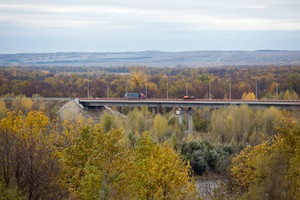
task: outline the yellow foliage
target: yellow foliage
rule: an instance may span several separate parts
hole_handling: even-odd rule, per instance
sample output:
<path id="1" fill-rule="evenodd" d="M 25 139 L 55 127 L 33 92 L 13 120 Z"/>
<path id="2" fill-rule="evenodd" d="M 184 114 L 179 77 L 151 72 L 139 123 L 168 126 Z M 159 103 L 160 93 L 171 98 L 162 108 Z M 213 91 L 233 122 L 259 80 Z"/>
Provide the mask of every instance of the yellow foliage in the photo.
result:
<path id="1" fill-rule="evenodd" d="M 284 100 L 297 100 L 298 98 L 298 96 L 296 92 L 287 90 L 286 91 L 284 95 Z"/>
<path id="2" fill-rule="evenodd" d="M 135 183 L 136 189 L 138 193 L 138 199 L 183 199 L 190 195 L 195 197 L 196 190 L 194 181 L 189 175 L 190 164 L 186 164 L 180 159 L 180 155 L 174 152 L 173 148 L 172 148 L 165 143 L 163 145 L 155 144 L 148 134 L 142 136 L 139 140 L 139 144 L 137 148 L 135 179 Z"/>
<path id="3" fill-rule="evenodd" d="M 245 100 L 255 100 L 256 98 L 255 94 L 253 92 L 249 92 L 249 93 L 244 92 L 242 96 L 242 99 Z"/>
<path id="4" fill-rule="evenodd" d="M 88 126 L 82 127 L 78 135 L 74 138 L 69 147 L 64 150 L 62 155 L 63 167 L 62 181 L 68 186 L 71 192 L 81 199 L 97 199 L 102 198 L 106 199 L 108 197 L 115 199 L 123 199 L 119 197 L 128 193 L 129 187 L 128 181 L 131 177 L 128 171 L 132 169 L 132 167 L 130 167 L 133 154 L 123 145 L 123 134 L 122 130 L 112 130 L 107 133 L 103 132 L 100 125 L 93 126 Z"/>
<path id="5" fill-rule="evenodd" d="M 141 86 L 145 86 L 145 85 L 147 82 L 147 75 L 141 71 L 133 71 L 135 72 L 131 73 L 131 81 L 132 85 L 136 87 Z"/>
<path id="6" fill-rule="evenodd" d="M 40 111 L 30 111 L 27 115 L 25 119 L 24 127 L 23 128 L 23 136 L 26 137 L 39 137 L 46 133 L 47 127 L 47 126 L 49 123 L 49 119 Z"/>
<path id="7" fill-rule="evenodd" d="M 1 100 L 0 103 L 0 119 L 1 119 L 5 116 L 7 112 L 7 108 L 5 102 Z"/>
<path id="8" fill-rule="evenodd" d="M 156 84 L 152 82 L 148 82 L 147 85 L 148 93 L 156 93 L 157 91 L 157 85 Z"/>
<path id="9" fill-rule="evenodd" d="M 263 164 L 264 158 L 269 155 L 272 151 L 272 149 L 268 143 L 269 142 L 265 142 L 261 144 L 254 147 L 249 146 L 245 149 L 238 155 L 233 158 L 232 161 L 232 165 L 231 172 L 234 178 L 237 182 L 240 185 L 246 188 L 250 187 L 250 185 L 254 182 L 264 178 L 264 176 L 259 169 Z"/>
<path id="10" fill-rule="evenodd" d="M 272 141 L 262 143 L 256 146 L 252 147 L 249 146 L 232 159 L 231 173 L 238 186 L 243 187 L 245 191 L 244 196 L 245 199 L 258 199 L 262 198 L 275 197 L 278 199 L 300 199 L 300 172 L 299 168 L 300 160 L 300 125 L 288 120 L 283 120 L 279 125 L 278 129 L 280 133 L 274 137 Z"/>
<path id="11" fill-rule="evenodd" d="M 157 114 L 154 119 L 153 126 L 153 131 L 154 135 L 158 140 L 158 141 L 162 143 L 164 141 L 164 137 L 166 132 L 168 128 L 168 122 L 166 118 L 159 114 Z"/>
<path id="12" fill-rule="evenodd" d="M 27 113 L 32 110 L 33 103 L 31 99 L 26 97 L 22 95 L 15 97 L 14 101 L 12 102 L 12 106 L 15 111 L 18 112 L 19 110 L 23 110 L 21 111 L 26 114 Z"/>
<path id="13" fill-rule="evenodd" d="M 33 103 L 31 99 L 29 98 L 24 97 L 21 99 L 22 105 L 22 106 L 24 109 L 28 111 L 32 110 Z"/>
<path id="14" fill-rule="evenodd" d="M 1 100 L 0 103 L 0 112 L 6 112 L 7 110 L 7 108 L 5 102 Z"/>
<path id="15" fill-rule="evenodd" d="M 120 130 L 112 130 L 107 133 L 103 132 L 101 126 L 96 125 L 92 127 L 83 127 L 78 135 L 71 144 L 63 153 L 62 161 L 63 167 L 62 180 L 69 188 L 70 192 L 80 199 L 178 199 L 182 199 L 185 197 L 195 197 L 196 190 L 194 181 L 189 175 L 190 166 L 182 161 L 179 154 L 175 153 L 173 149 L 166 144 L 163 145 L 155 144 L 148 134 L 141 136 L 135 149 L 128 149 L 122 141 L 124 133 Z"/>
<path id="16" fill-rule="evenodd" d="M 48 124 L 49 120 L 41 111 L 32 111 L 25 115 L 24 116 L 21 111 L 17 114 L 14 112 L 8 112 L 6 117 L 0 121 L 0 157 L 3 158 L 3 152 L 10 152 L 5 155 L 5 160 L 0 159 L 0 178 L 2 182 L 4 173 L 5 173 L 6 188 L 17 188 L 16 192 L 20 192 L 22 198 L 31 196 L 34 199 L 46 198 L 49 199 L 55 199 L 55 193 L 48 192 L 53 190 L 59 188 L 57 180 L 58 161 L 55 153 L 53 152 L 54 146 L 51 142 L 48 132 Z M 34 187 L 29 190 L 27 189 L 34 185 Z"/>

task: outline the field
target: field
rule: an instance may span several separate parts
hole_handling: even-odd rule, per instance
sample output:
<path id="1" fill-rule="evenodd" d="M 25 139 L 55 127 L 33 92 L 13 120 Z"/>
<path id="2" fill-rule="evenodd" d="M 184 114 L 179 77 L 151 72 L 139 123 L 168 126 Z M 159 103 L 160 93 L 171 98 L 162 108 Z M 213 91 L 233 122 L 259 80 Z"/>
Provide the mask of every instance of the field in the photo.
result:
<path id="1" fill-rule="evenodd" d="M 193 67 L 235 65 L 269 65 L 273 64 L 280 65 L 293 65 L 300 64 L 300 51 L 285 51 L 263 50 L 257 51 L 199 51 L 177 52 L 148 51 L 138 52 L 118 52 L 114 53 L 110 52 L 98 53 L 70 52 L 66 53 L 62 52 L 52 53 L 34 53 L 12 54 L 0 54 L 0 66 L 81 66 L 128 66 L 132 65 L 147 66 L 186 66 Z"/>

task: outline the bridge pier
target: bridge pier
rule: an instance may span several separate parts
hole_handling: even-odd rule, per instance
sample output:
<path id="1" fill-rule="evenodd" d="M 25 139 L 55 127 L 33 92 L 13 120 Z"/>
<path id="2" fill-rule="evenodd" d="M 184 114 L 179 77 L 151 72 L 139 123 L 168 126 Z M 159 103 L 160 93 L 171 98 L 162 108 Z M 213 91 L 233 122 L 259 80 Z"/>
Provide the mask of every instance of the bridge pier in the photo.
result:
<path id="1" fill-rule="evenodd" d="M 178 116 L 179 120 L 179 124 L 182 125 L 183 123 L 183 115 L 181 110 L 177 110 L 179 111 L 176 110 L 176 113 Z M 177 113 L 178 113 L 179 114 L 177 114 Z"/>
<path id="2" fill-rule="evenodd" d="M 190 109 L 187 111 L 188 115 L 188 132 L 192 132 L 193 130 L 193 115 L 194 111 L 191 109 Z"/>
<path id="3" fill-rule="evenodd" d="M 188 130 L 187 130 L 189 133 L 193 131 L 193 116 L 194 110 L 192 108 L 188 108 L 188 110 L 183 110 L 180 108 L 179 108 L 176 110 L 176 114 L 178 115 L 179 120 L 179 124 L 182 125 L 183 123 L 183 114 L 187 114 L 188 116 Z"/>

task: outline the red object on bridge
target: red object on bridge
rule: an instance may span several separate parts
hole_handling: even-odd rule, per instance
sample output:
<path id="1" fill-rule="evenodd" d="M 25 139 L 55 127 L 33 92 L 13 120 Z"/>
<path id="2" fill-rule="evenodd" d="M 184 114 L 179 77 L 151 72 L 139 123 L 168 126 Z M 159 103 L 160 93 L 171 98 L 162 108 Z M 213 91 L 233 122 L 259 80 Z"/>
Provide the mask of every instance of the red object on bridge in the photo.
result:
<path id="1" fill-rule="evenodd" d="M 195 97 L 193 96 L 183 96 L 184 101 L 186 99 L 195 99 Z"/>

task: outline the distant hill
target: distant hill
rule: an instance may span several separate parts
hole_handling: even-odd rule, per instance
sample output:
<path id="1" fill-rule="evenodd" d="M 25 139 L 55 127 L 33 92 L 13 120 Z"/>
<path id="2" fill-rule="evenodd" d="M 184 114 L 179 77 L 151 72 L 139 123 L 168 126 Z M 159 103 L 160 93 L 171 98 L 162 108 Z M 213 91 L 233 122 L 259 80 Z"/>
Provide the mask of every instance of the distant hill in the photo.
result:
<path id="1" fill-rule="evenodd" d="M 189 66 L 193 67 L 210 66 L 239 65 L 267 65 L 271 64 L 282 65 L 300 65 L 300 51 L 263 50 L 259 50 L 257 51 L 197 51 L 175 52 L 148 51 L 136 52 L 118 52 L 114 53 L 110 52 L 102 52 L 98 53 L 94 52 L 68 52 L 46 53 L 31 53 L 9 54 L 0 54 L 0 66 L 79 66 L 129 66 L 133 65 L 150 66 Z"/>

